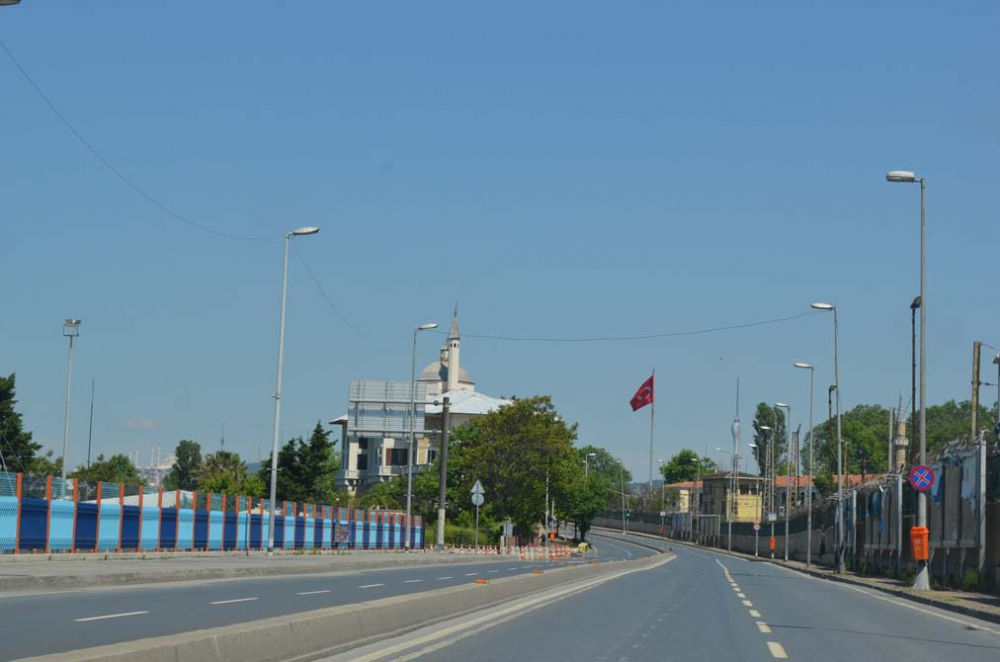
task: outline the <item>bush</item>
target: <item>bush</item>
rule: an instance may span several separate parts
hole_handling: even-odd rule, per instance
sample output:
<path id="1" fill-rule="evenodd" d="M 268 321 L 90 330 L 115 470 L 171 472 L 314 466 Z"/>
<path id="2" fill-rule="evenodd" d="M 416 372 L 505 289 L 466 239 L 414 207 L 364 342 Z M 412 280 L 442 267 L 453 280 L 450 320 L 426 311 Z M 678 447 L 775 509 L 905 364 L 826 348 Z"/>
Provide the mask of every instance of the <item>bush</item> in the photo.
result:
<path id="1" fill-rule="evenodd" d="M 970 569 L 965 574 L 962 583 L 963 590 L 970 591 L 978 590 L 980 586 L 980 577 L 978 572 Z"/>
<path id="2" fill-rule="evenodd" d="M 445 543 L 449 545 L 463 546 L 471 546 L 475 544 L 475 540 L 476 532 L 475 527 L 465 527 L 445 522 Z M 481 525 L 479 532 L 479 546 L 489 546 L 499 544 L 499 534 L 494 528 L 486 528 Z"/>

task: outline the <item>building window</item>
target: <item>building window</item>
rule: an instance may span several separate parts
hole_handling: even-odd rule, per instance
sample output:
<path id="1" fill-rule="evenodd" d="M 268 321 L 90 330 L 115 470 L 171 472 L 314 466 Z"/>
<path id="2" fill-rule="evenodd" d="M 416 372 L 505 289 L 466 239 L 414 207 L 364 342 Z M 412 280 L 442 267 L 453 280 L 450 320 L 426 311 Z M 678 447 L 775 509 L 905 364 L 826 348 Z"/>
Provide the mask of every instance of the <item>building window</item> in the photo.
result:
<path id="1" fill-rule="evenodd" d="M 359 454 L 356 459 L 358 471 L 367 471 L 368 467 L 368 454 Z"/>
<path id="2" fill-rule="evenodd" d="M 408 462 L 407 457 L 408 450 L 404 448 L 405 449 L 388 449 L 388 455 L 387 460 L 389 466 L 406 466 Z"/>

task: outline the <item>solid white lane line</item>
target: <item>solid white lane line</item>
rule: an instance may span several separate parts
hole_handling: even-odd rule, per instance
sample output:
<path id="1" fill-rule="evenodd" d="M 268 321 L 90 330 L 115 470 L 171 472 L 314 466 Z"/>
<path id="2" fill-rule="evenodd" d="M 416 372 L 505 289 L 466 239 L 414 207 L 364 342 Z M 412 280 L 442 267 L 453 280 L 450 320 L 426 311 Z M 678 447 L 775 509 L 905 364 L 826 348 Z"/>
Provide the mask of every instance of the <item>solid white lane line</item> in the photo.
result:
<path id="1" fill-rule="evenodd" d="M 772 631 L 766 623 L 762 621 L 757 621 L 757 625 L 761 633 L 771 633 Z"/>
<path id="2" fill-rule="evenodd" d="M 742 602 L 743 606 L 750 607 L 754 606 L 753 605 L 751 601 L 747 600 L 743 600 Z"/>
<path id="3" fill-rule="evenodd" d="M 310 595 L 330 593 L 331 592 L 330 588 L 325 590 L 318 590 L 302 592 L 296 594 L 302 596 Z"/>
<path id="4" fill-rule="evenodd" d="M 757 610 L 750 609 L 749 612 L 750 616 L 754 618 L 760 618 L 761 616 L 760 612 Z"/>
<path id="5" fill-rule="evenodd" d="M 89 617 L 74 619 L 75 622 L 86 622 L 109 619 L 132 616 L 148 614 L 148 611 L 132 611 L 134 612 L 129 612 L 105 615 Z"/>
<path id="6" fill-rule="evenodd" d="M 780 643 L 776 642 L 767 642 L 768 647 L 772 656 L 777 659 L 787 659 L 788 656 L 783 647 Z"/>
<path id="7" fill-rule="evenodd" d="M 449 580 L 454 578 L 451 576 L 447 576 L 445 577 L 440 577 L 436 579 L 438 580 Z"/>
<path id="8" fill-rule="evenodd" d="M 210 602 L 209 605 L 220 605 L 236 603 L 254 601 L 260 599 L 256 597 L 249 597 L 247 598 L 242 598 Z"/>
<path id="9" fill-rule="evenodd" d="M 413 583 L 419 583 L 425 581 L 422 579 L 413 579 L 409 580 L 404 580 L 404 583 L 410 584 Z"/>
<path id="10" fill-rule="evenodd" d="M 365 589 L 384 586 L 384 583 L 376 583 L 374 584 L 362 585 L 357 588 Z"/>
<path id="11" fill-rule="evenodd" d="M 904 599 L 898 599 L 887 596 L 881 596 L 872 591 L 851 585 L 845 584 L 837 584 L 844 587 L 876 599 L 888 602 L 903 607 L 917 611 L 945 620 L 981 631 L 989 632 L 995 635 L 1000 635 L 1000 630 L 993 629 L 980 624 L 938 613 L 928 608 L 924 608 L 910 603 Z"/>

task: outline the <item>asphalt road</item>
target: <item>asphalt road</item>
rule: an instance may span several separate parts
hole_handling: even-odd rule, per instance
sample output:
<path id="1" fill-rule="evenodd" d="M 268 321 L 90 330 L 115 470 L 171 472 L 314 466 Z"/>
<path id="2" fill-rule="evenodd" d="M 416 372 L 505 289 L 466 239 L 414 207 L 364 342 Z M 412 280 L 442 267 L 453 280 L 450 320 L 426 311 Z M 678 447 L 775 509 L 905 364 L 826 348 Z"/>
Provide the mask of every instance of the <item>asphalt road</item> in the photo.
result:
<path id="1" fill-rule="evenodd" d="M 536 568 L 555 567 L 580 561 L 478 561 L 472 556 L 469 564 L 432 565 L 353 572 L 193 582 L 51 592 L 33 595 L 2 595 L 4 610 L 0 623 L 1 659 L 8 660 L 225 625 L 452 586 L 480 578 L 491 578 L 528 573 Z M 604 560 L 634 558 L 656 553 L 632 544 L 610 540 L 597 546 L 596 557 Z"/>
<path id="2" fill-rule="evenodd" d="M 951 660 L 996 662 L 1000 657 L 1000 627 L 892 597 L 810 577 L 763 562 L 754 562 L 674 544 L 676 559 L 651 569 L 626 575 L 539 607 L 526 606 L 522 613 L 506 614 L 502 611 L 451 628 L 443 638 L 441 628 L 428 628 L 332 659 L 336 660 L 454 662 L 564 659 L 595 662 L 710 661 L 768 661 L 778 659 L 867 662 L 884 661 L 942 662 Z M 618 535 L 611 542 L 622 544 Z"/>

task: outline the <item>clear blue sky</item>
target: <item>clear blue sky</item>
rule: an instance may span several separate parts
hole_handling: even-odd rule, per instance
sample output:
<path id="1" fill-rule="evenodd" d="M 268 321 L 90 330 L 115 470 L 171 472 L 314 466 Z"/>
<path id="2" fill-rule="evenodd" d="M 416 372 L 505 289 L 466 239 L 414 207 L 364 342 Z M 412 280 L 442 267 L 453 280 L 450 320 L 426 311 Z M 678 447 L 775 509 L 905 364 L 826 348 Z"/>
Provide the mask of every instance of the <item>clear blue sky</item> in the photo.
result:
<path id="1" fill-rule="evenodd" d="M 334 317 L 294 253 L 291 261 L 282 432 L 286 439 L 345 411 L 348 379 L 408 379 L 412 325 L 447 321 L 457 299 L 465 332 L 562 336 L 639 334 L 695 329 L 797 314 L 819 299 L 840 305 L 843 405 L 890 404 L 909 386 L 909 303 L 918 290 L 919 188 L 885 183 L 886 169 L 909 168 L 928 178 L 929 401 L 968 398 L 971 342 L 978 338 L 999 347 L 997 161 L 1000 150 L 1000 9 L 995 2 L 918 2 L 874 8 L 871 3 L 439 2 L 24 2 L 0 11 L 0 36 L 65 116 L 116 166 L 156 197 L 198 222 L 228 233 L 275 236 L 302 224 L 323 226 L 299 246 L 342 314 L 376 341 L 361 337 Z M 66 354 L 60 323 L 68 315 L 85 319 L 75 356 L 71 464 L 84 461 L 90 379 L 96 378 L 95 453 L 164 447 L 189 437 L 214 450 L 225 419 L 228 446 L 253 460 L 270 446 L 282 243 L 222 239 L 180 224 L 124 186 L 71 135 L 0 52 L 0 237 L 3 270 L 0 372 L 17 372 L 21 412 L 39 442 L 61 450 Z M 789 401 L 795 423 L 807 421 L 808 375 L 791 367 L 796 359 L 817 364 L 817 415 L 832 377 L 832 318 L 818 314 L 784 324 L 689 338 L 567 345 L 464 339 L 463 358 L 481 390 L 493 395 L 550 394 L 586 442 L 607 447 L 645 478 L 649 416 L 629 411 L 628 399 L 655 365 L 658 379 L 657 457 L 684 447 L 729 446 L 736 376 L 742 377 L 745 423 L 757 401 Z M 434 360 L 442 337 L 422 337 L 418 363 Z"/>

